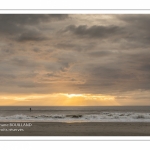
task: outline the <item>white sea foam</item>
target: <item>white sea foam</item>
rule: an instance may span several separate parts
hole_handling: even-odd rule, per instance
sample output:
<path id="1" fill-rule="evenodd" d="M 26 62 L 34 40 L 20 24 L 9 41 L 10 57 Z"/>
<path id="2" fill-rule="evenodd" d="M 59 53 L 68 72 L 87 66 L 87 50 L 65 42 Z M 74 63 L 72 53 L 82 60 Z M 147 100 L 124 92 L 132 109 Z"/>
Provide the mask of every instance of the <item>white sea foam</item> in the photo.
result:
<path id="1" fill-rule="evenodd" d="M 9 121 L 7 122 L 16 121 L 27 121 L 44 122 L 150 122 L 150 113 L 146 113 L 128 112 L 100 112 L 102 113 L 92 114 L 81 114 L 83 115 L 77 114 L 70 115 L 62 114 L 63 115 L 58 114 L 54 114 L 48 115 L 49 114 L 32 115 L 28 116 L 28 115 L 21 114 L 5 116 L 0 116 L 0 121 Z"/>

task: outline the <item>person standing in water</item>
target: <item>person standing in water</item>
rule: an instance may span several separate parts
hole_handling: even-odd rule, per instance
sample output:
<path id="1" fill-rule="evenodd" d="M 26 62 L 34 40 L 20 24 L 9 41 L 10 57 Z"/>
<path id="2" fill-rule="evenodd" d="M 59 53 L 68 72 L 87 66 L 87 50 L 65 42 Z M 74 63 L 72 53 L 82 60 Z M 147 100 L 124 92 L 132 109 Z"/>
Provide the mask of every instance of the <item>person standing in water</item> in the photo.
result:
<path id="1" fill-rule="evenodd" d="M 31 109 L 30 107 L 30 111 L 31 113 Z"/>

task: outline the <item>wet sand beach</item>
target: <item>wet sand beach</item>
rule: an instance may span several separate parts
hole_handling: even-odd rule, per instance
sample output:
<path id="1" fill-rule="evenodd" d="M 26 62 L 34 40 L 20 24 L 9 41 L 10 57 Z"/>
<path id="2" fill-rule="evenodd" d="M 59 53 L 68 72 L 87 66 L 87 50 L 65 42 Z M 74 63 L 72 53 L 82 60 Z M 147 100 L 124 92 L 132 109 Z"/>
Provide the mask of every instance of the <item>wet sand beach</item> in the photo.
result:
<path id="1" fill-rule="evenodd" d="M 72 123 L 44 122 L 32 122 L 32 126 L 25 126 L 21 127 L 17 126 L 9 127 L 11 126 L 0 126 L 0 129 L 22 129 L 25 131 L 0 131 L 0 136 L 150 136 L 150 123 L 132 122 L 92 122 Z M 8 124 L 11 122 L 1 122 L 0 124 Z"/>

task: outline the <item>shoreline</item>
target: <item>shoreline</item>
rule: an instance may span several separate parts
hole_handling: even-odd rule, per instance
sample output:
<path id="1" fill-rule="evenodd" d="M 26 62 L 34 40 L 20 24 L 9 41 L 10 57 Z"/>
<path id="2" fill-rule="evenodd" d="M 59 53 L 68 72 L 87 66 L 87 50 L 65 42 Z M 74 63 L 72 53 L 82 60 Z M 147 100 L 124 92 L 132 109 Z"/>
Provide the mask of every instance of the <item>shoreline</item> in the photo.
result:
<path id="1" fill-rule="evenodd" d="M 0 130 L 4 130 L 0 132 L 0 136 L 150 136 L 150 123 L 148 122 L 80 122 L 72 123 L 52 122 L 31 122 L 30 126 L 29 123 L 25 122 L 21 122 L 19 123 L 24 123 L 24 126 L 13 126 L 8 125 L 4 126 L 0 126 Z M 5 124 L 15 123 L 17 122 L 0 122 L 0 125 Z M 10 130 L 11 128 L 11 131 L 7 131 L 5 130 Z M 22 131 L 18 129 L 23 129 Z M 13 130 L 15 129 L 16 131 Z"/>

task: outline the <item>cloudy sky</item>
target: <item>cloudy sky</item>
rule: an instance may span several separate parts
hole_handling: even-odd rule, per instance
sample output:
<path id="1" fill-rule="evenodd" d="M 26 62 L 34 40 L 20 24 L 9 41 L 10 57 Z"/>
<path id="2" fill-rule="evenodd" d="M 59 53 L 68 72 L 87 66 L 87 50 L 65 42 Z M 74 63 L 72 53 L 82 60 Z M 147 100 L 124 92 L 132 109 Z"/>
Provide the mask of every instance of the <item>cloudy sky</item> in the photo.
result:
<path id="1" fill-rule="evenodd" d="M 150 105 L 150 15 L 131 15 L 127 14 L 123 15 L 102 15 L 78 14 L 70 15 L 60 14 L 53 15 L 43 14 L 29 15 L 31 14 L 1 15 L 0 16 L 0 105 L 58 105 L 62 106 L 69 105 L 101 105 Z"/>

